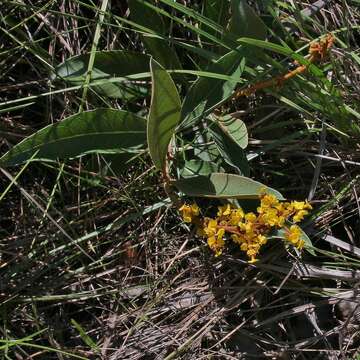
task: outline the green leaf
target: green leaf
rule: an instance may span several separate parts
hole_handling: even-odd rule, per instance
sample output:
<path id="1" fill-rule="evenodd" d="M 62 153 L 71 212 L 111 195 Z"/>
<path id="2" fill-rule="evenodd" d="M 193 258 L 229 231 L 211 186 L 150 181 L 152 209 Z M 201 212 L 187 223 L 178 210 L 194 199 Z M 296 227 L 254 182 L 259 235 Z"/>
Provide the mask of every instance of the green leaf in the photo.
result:
<path id="1" fill-rule="evenodd" d="M 245 124 L 242 120 L 235 118 L 230 115 L 227 115 L 221 118 L 220 117 L 216 123 L 225 135 L 233 141 L 240 147 L 244 150 L 248 145 L 248 134 L 247 129 Z"/>
<path id="2" fill-rule="evenodd" d="M 232 14 L 230 22 L 230 33 L 238 37 L 247 37 L 256 39 L 265 40 L 267 33 L 267 28 L 261 19 L 244 0 L 231 0 L 231 8 Z"/>
<path id="3" fill-rule="evenodd" d="M 159 13 L 156 8 L 152 7 L 151 3 L 143 0 L 129 0 L 128 4 L 130 11 L 130 16 L 133 21 L 142 26 L 150 30 L 152 34 L 156 34 L 162 36 L 167 36 L 167 27 L 164 23 L 162 16 Z M 155 59 L 163 66 L 168 69 L 181 69 L 181 64 L 174 49 L 169 46 L 166 40 L 156 37 L 152 37 L 151 34 L 141 35 L 143 43 L 153 57 Z"/>
<path id="4" fill-rule="evenodd" d="M 150 65 L 152 80 L 152 95 L 147 130 L 147 136 L 150 155 L 157 169 L 164 170 L 169 143 L 174 133 L 175 128 L 180 119 L 181 101 L 176 86 L 168 73 L 162 66 L 153 59 L 150 60 Z"/>
<path id="5" fill-rule="evenodd" d="M 197 119 L 209 113 L 223 101 L 231 96 L 233 91 L 237 84 L 237 81 L 231 80 L 223 80 L 212 78 L 199 78 L 191 87 L 184 100 L 182 107 L 182 119 L 184 125 L 188 125 Z M 231 76 L 236 79 L 241 77 L 245 64 L 245 59 L 241 57 L 241 53 L 238 49 L 227 53 L 209 67 L 208 72 L 218 73 Z"/>
<path id="6" fill-rule="evenodd" d="M 195 137 L 193 144 L 194 151 L 194 155 L 200 159 L 204 161 L 212 162 L 214 163 L 218 163 L 222 161 L 223 160 L 216 144 L 211 141 L 212 140 L 210 135 L 209 135 L 208 131 L 207 131 Z"/>
<path id="7" fill-rule="evenodd" d="M 113 149 L 128 149 L 141 146 L 146 142 L 146 120 L 129 112 L 111 109 L 97 109 L 97 110 L 80 113 L 69 117 L 60 122 L 49 125 L 25 139 L 14 147 L 0 159 L 0 166 L 10 166 L 19 164 L 31 158 L 35 151 L 39 151 L 36 158 L 42 158 L 51 159 L 75 157 L 88 152 L 95 152 L 100 150 Z"/>
<path id="8" fill-rule="evenodd" d="M 94 64 L 91 81 L 111 79 L 115 77 L 124 77 L 135 74 L 149 72 L 149 56 L 141 53 L 123 50 L 118 51 L 96 51 Z M 65 62 L 56 67 L 55 72 L 57 78 L 64 80 L 68 83 L 75 85 L 79 85 L 83 84 L 86 76 L 90 54 L 86 54 L 67 59 Z M 132 99 L 130 98 L 146 95 L 148 91 L 147 87 L 128 81 L 120 81 L 116 83 L 112 82 L 108 82 L 91 87 L 98 93 L 105 96 L 115 98 L 121 98 Z"/>
<path id="9" fill-rule="evenodd" d="M 220 152 L 224 159 L 229 165 L 233 166 L 238 170 L 240 174 L 245 176 L 249 176 L 250 170 L 246 156 L 242 147 L 240 144 L 244 145 L 248 142 L 242 140 L 240 132 L 247 137 L 247 133 L 245 125 L 242 121 L 237 119 L 232 119 L 235 120 L 239 120 L 235 124 L 230 118 L 229 128 L 223 125 L 220 121 L 212 123 L 209 129 L 216 144 Z M 233 133 L 240 142 L 240 143 L 236 141 L 234 137 L 230 134 L 230 130 L 234 131 Z"/>
<path id="10" fill-rule="evenodd" d="M 182 179 L 172 182 L 180 191 L 189 196 L 200 197 L 219 198 L 258 199 L 261 191 L 265 191 L 276 196 L 280 200 L 284 200 L 283 196 L 277 191 L 268 187 L 261 183 L 246 177 L 238 175 L 221 173 L 214 173 L 209 176 L 199 176 L 187 179 Z"/>
<path id="11" fill-rule="evenodd" d="M 185 161 L 184 167 L 182 168 L 180 172 L 180 176 L 183 178 L 187 178 L 199 175 L 204 175 L 206 176 L 212 174 L 210 173 L 218 172 L 222 170 L 220 166 L 209 161 L 195 160 L 188 160 L 190 161 Z"/>
<path id="12" fill-rule="evenodd" d="M 300 55 L 295 53 L 295 51 L 290 48 L 287 45 L 287 47 L 277 44 L 270 42 L 252 38 L 242 37 L 239 41 L 240 43 L 245 44 L 251 45 L 259 48 L 268 50 L 287 56 L 298 56 L 294 59 L 300 61 L 300 60 L 305 64 L 309 64 L 309 62 L 304 62 L 304 58 Z"/>
<path id="13" fill-rule="evenodd" d="M 311 255 L 316 256 L 316 254 L 313 248 L 312 242 L 305 232 L 299 227 L 301 231 L 300 239 L 304 241 L 304 247 Z M 279 238 L 284 240 L 287 241 L 286 238 L 285 233 L 286 235 L 286 230 L 282 229 L 275 230 L 269 237 L 269 239 L 275 238 Z M 291 227 L 290 226 L 293 224 L 287 221 L 287 226 Z"/>

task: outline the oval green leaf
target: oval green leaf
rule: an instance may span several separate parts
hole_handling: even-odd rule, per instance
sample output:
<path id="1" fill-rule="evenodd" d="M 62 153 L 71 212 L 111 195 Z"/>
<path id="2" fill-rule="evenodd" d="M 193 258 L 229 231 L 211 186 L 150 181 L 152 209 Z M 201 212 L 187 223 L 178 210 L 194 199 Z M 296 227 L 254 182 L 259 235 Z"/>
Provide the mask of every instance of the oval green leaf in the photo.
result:
<path id="1" fill-rule="evenodd" d="M 124 77 L 135 74 L 144 73 L 149 72 L 149 56 L 141 53 L 123 50 L 117 51 L 97 51 L 95 57 L 91 80 L 94 81 L 111 79 L 115 77 Z M 88 68 L 88 63 L 90 54 L 83 54 L 85 55 L 76 56 L 68 59 L 63 63 L 56 67 L 55 72 L 56 77 L 74 85 L 80 85 L 84 83 Z M 146 95 L 148 91 L 147 87 L 128 81 L 123 80 L 115 83 L 111 81 L 91 87 L 97 92 L 102 95 L 114 98 L 124 98 L 129 99 L 135 97 Z"/>
<path id="2" fill-rule="evenodd" d="M 247 129 L 245 123 L 241 120 L 233 117 L 229 115 L 227 115 L 217 121 L 217 124 L 224 134 L 227 136 L 243 149 L 245 149 L 248 145 L 248 134 Z"/>
<path id="3" fill-rule="evenodd" d="M 181 101 L 176 86 L 168 73 L 160 64 L 151 58 L 150 65 L 152 80 L 152 95 L 147 130 L 147 136 L 150 155 L 157 169 L 164 170 L 168 148 L 169 144 L 174 133 L 175 128 L 180 119 Z"/>
<path id="4" fill-rule="evenodd" d="M 248 162 L 245 153 L 243 149 L 247 147 L 248 143 L 248 133 L 245 124 L 239 119 L 233 118 L 230 116 L 226 116 L 221 120 L 213 121 L 209 129 L 217 147 L 226 162 L 237 169 L 240 175 L 249 176 L 250 170 Z"/>
<path id="5" fill-rule="evenodd" d="M 193 147 L 194 155 L 201 160 L 218 164 L 223 161 L 222 157 L 216 145 L 212 140 L 211 136 L 209 133 L 208 128 L 206 128 L 196 133 L 193 143 L 192 142 Z"/>
<path id="6" fill-rule="evenodd" d="M 211 133 L 217 147 L 225 162 L 234 167 L 238 170 L 239 174 L 246 176 L 249 176 L 250 172 L 250 168 L 244 151 L 239 145 L 238 143 L 234 141 L 232 137 L 229 136 L 225 129 L 220 126 L 219 123 L 214 122 L 209 129 Z"/>
<path id="7" fill-rule="evenodd" d="M 184 167 L 180 170 L 180 176 L 183 178 L 187 178 L 200 175 L 204 175 L 206 176 L 211 174 L 211 173 L 224 171 L 223 170 L 219 164 L 213 163 L 209 161 L 197 160 L 193 160 L 185 161 Z"/>
<path id="8" fill-rule="evenodd" d="M 259 198 L 259 194 L 263 191 L 276 196 L 280 200 L 284 200 L 284 197 L 277 191 L 261 183 L 246 177 L 238 175 L 221 173 L 214 173 L 209 176 L 199 176 L 186 179 L 182 179 L 172 182 L 180 191 L 189 196 L 197 197 L 220 198 L 254 199 Z"/>
<path id="9" fill-rule="evenodd" d="M 115 150 L 122 149 L 127 150 L 141 146 L 146 142 L 146 120 L 129 112 L 112 109 L 97 109 L 97 110 L 85 112 L 71 116 L 58 123 L 49 125 L 25 139 L 14 147 L 0 159 L 0 166 L 9 166 L 16 165 L 29 160 L 34 153 L 38 151 L 36 158 L 48 159 L 67 158 L 75 157 L 88 152 L 94 152 L 102 150 Z"/>

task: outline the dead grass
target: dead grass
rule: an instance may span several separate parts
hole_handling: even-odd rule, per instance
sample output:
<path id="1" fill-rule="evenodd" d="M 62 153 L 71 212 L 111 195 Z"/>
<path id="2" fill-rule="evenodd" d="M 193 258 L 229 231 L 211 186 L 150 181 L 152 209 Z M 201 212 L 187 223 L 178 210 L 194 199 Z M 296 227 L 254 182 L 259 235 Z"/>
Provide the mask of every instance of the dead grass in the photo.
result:
<path id="1" fill-rule="evenodd" d="M 181 222 L 177 213 L 171 206 L 147 155 L 143 153 L 125 168 L 105 169 L 110 157 L 101 155 L 70 161 L 31 164 L 4 194 L 0 222 L 0 359 L 69 359 L 76 355 L 88 359 L 359 359 L 360 230 L 359 181 L 360 150 L 358 137 L 342 143 L 335 132 L 309 131 L 305 136 L 272 145 L 274 137 L 281 138 L 299 129 L 297 124 L 306 122 L 306 116 L 272 97 L 260 95 L 231 105 L 230 111 L 246 110 L 244 117 L 251 130 L 251 148 L 253 152 L 271 146 L 252 161 L 253 176 L 282 191 L 291 198 L 304 198 L 311 194 L 316 210 L 306 226 L 318 251 L 317 257 L 304 253 L 302 259 L 292 250 L 273 243 L 267 247 L 259 264 L 249 265 L 235 252 L 215 259 L 194 232 Z M 64 92 L 43 96 L 55 89 L 49 80 L 49 68 L 72 56 L 90 50 L 96 19 L 96 7 L 75 1 L 65 0 L 58 2 L 26 2 L 5 1 L 1 8 L 0 47 L 0 117 L 1 150 L 4 154 L 12 145 L 44 126 L 76 112 L 81 102 L 81 92 Z M 337 70 L 331 73 L 331 79 L 341 90 L 346 101 L 359 110 L 359 91 L 358 30 L 348 30 L 344 47 L 336 46 L 332 54 Z M 357 1 L 330 1 L 294 34 L 299 39 L 328 30 L 357 26 L 360 17 Z M 138 34 L 121 25 L 116 18 L 107 14 L 99 48 L 143 50 Z M 129 105 L 117 100 L 102 99 L 91 94 L 87 107 L 111 106 L 137 111 L 144 108 L 143 99 Z M 19 167 L 1 170 L 0 183 L 4 191 L 19 172 Z M 126 2 L 112 2 L 111 13 L 128 19 Z M 320 123 L 315 121 L 308 128 L 318 128 Z M 302 9 L 310 2 L 303 2 L 297 6 Z M 183 2 L 194 7 L 198 2 Z M 265 12 L 265 4 L 257 10 Z"/>

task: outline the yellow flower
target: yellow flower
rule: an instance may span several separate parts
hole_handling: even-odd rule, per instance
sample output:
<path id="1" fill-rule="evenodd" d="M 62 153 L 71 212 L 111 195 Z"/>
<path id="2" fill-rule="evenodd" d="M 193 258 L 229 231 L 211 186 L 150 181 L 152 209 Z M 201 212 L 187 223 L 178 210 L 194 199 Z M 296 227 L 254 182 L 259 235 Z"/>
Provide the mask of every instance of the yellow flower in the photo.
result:
<path id="1" fill-rule="evenodd" d="M 284 216 L 278 216 L 278 220 L 276 226 L 281 227 L 283 227 L 286 219 L 285 218 Z"/>
<path id="2" fill-rule="evenodd" d="M 301 229 L 296 225 L 291 225 L 290 229 L 287 231 L 285 236 L 287 240 L 293 244 L 295 246 L 297 246 L 300 240 L 301 233 Z M 303 247 L 303 244 L 302 245 Z"/>
<path id="3" fill-rule="evenodd" d="M 301 236 L 301 229 L 296 225 L 291 225 L 289 229 L 285 224 L 289 219 L 296 223 L 302 221 L 312 207 L 307 201 L 302 201 L 280 202 L 274 195 L 263 192 L 259 195 L 260 203 L 256 214 L 252 212 L 245 213 L 241 207 L 237 208 L 229 203 L 218 207 L 217 215 L 214 219 L 200 217 L 200 209 L 195 203 L 190 205 L 184 203 L 179 210 L 185 222 L 190 222 L 195 225 L 199 236 L 207 237 L 207 244 L 217 257 L 221 254 L 225 246 L 225 237 L 227 233 L 233 242 L 239 245 L 241 251 L 245 252 L 248 258 L 248 263 L 253 263 L 257 261 L 257 257 L 262 246 L 266 244 L 268 240 L 267 237 L 272 228 L 283 228 L 285 231 L 285 239 L 295 246 L 299 249 L 303 248 L 305 243 Z"/>
<path id="4" fill-rule="evenodd" d="M 230 225 L 234 226 L 238 225 L 238 224 L 244 217 L 244 213 L 242 209 L 240 208 L 236 209 L 234 209 L 231 211 L 229 223 Z"/>
<path id="5" fill-rule="evenodd" d="M 300 239 L 299 240 L 296 246 L 299 250 L 303 250 L 301 249 L 303 248 L 305 244 L 304 240 Z"/>
<path id="6" fill-rule="evenodd" d="M 247 251 L 248 249 L 248 244 L 244 242 L 244 243 L 241 244 L 240 249 L 243 251 Z"/>
<path id="7" fill-rule="evenodd" d="M 263 235 L 258 235 L 257 238 L 258 243 L 261 245 L 263 245 L 267 243 L 267 238 Z"/>
<path id="8" fill-rule="evenodd" d="M 292 206 L 289 202 L 284 202 L 286 203 L 280 203 L 274 207 L 277 209 L 279 216 L 281 216 L 285 218 L 285 219 L 289 217 L 294 210 Z"/>
<path id="9" fill-rule="evenodd" d="M 237 234 L 233 234 L 232 233 L 231 238 L 235 244 L 236 243 L 241 244 L 241 242 L 240 238 Z"/>
<path id="10" fill-rule="evenodd" d="M 207 220 L 207 224 L 203 229 L 205 233 L 208 237 L 210 237 L 215 235 L 217 231 L 217 220 L 213 219 L 209 219 Z"/>
<path id="11" fill-rule="evenodd" d="M 210 249 L 215 252 L 215 256 L 219 256 L 221 254 L 222 250 L 222 248 L 218 246 L 218 244 L 217 240 L 215 236 L 213 236 L 208 238 L 207 242 Z"/>
<path id="12" fill-rule="evenodd" d="M 293 217 L 293 221 L 296 222 L 300 222 L 308 213 L 307 209 L 308 210 L 312 210 L 312 206 L 306 201 L 307 202 L 292 201 L 292 205 L 294 209 L 295 213 L 295 214 Z"/>
<path id="13" fill-rule="evenodd" d="M 225 204 L 227 205 L 219 206 L 218 209 L 217 215 L 218 217 L 223 216 L 227 216 L 231 214 L 231 205 L 229 204 Z"/>
<path id="14" fill-rule="evenodd" d="M 281 204 L 283 207 L 283 212 L 288 212 L 286 213 L 290 214 L 295 211 L 295 209 L 293 203 L 294 202 L 286 202 Z"/>
<path id="15" fill-rule="evenodd" d="M 275 206 L 279 204 L 279 200 L 273 195 L 269 194 L 267 194 L 261 197 L 261 207 L 263 208 Z"/>
<path id="16" fill-rule="evenodd" d="M 247 255 L 250 257 L 254 257 L 257 253 L 255 249 L 250 248 L 250 249 L 247 250 Z"/>
<path id="17" fill-rule="evenodd" d="M 310 205 L 307 201 L 303 202 L 296 201 L 292 201 L 291 203 L 293 207 L 296 211 L 301 210 L 311 210 L 312 208 L 311 203 Z"/>
<path id="18" fill-rule="evenodd" d="M 261 218 L 265 225 L 268 225 L 272 227 L 275 226 L 279 226 L 280 228 L 283 224 L 285 220 L 285 218 L 281 216 L 281 217 L 278 216 L 278 212 L 277 210 L 273 208 L 269 208 L 262 214 Z"/>
<path id="19" fill-rule="evenodd" d="M 250 213 L 246 213 L 245 216 L 245 220 L 249 222 L 255 222 L 257 218 L 255 214 L 252 212 L 248 212 Z"/>
<path id="20" fill-rule="evenodd" d="M 244 230 L 246 234 L 250 234 L 253 233 L 255 224 L 251 222 L 241 223 L 240 221 L 239 226 L 239 227 L 243 232 Z"/>
<path id="21" fill-rule="evenodd" d="M 232 234 L 231 236 L 231 240 L 232 239 L 234 243 L 241 244 L 245 241 L 243 237 L 238 235 L 239 234 Z"/>
<path id="22" fill-rule="evenodd" d="M 219 229 L 215 236 L 210 236 L 207 241 L 208 245 L 212 251 L 214 251 L 216 257 L 220 255 L 221 255 L 225 242 L 223 238 L 225 231 L 224 229 Z"/>
<path id="23" fill-rule="evenodd" d="M 304 209 L 311 210 L 313 209 L 312 205 L 307 201 L 305 201 L 305 204 Z"/>
<path id="24" fill-rule="evenodd" d="M 191 223 L 195 217 L 199 215 L 200 211 L 199 207 L 194 203 L 195 204 L 190 205 L 184 204 L 179 208 L 179 210 L 182 214 L 182 215 L 184 222 Z"/>
<path id="25" fill-rule="evenodd" d="M 217 235 L 218 240 L 222 239 L 225 233 L 225 230 L 222 228 L 218 230 L 216 235 Z"/>
<path id="26" fill-rule="evenodd" d="M 300 210 L 299 211 L 298 210 L 294 216 L 293 215 L 293 220 L 296 224 L 296 222 L 301 222 L 299 221 L 303 220 L 304 216 L 305 216 L 309 213 L 308 212 L 307 210 Z"/>
<path id="27" fill-rule="evenodd" d="M 194 215 L 197 216 L 199 215 L 200 211 L 200 210 L 197 204 L 195 203 L 194 202 L 191 206 L 191 210 Z"/>

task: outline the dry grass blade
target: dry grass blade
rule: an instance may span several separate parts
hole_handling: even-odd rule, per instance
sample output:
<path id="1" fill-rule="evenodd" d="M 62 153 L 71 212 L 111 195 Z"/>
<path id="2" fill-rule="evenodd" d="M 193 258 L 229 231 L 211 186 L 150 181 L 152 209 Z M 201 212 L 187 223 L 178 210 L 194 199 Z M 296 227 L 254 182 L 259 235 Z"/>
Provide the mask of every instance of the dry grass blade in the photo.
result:
<path id="1" fill-rule="evenodd" d="M 64 360 L 74 358 L 110 360 L 175 359 L 318 359 L 331 360 L 359 359 L 360 207 L 360 112 L 359 1 L 180 1 L 163 0 L 95 1 L 19 1 L 3 0 L 0 9 L 0 148 L 3 155 L 20 141 L 48 125 L 57 123 L 83 109 L 120 109 L 144 117 L 148 115 L 151 95 L 147 58 L 176 64 L 169 73 L 182 99 L 197 77 L 223 83 L 217 94 L 223 105 L 216 110 L 220 117 L 230 115 L 241 120 L 246 126 L 250 141 L 244 155 L 249 163 L 251 178 L 272 187 L 291 200 L 310 199 L 314 209 L 303 225 L 312 242 L 316 256 L 284 245 L 281 239 L 269 239 L 260 252 L 259 261 L 250 265 L 237 246 L 228 239 L 222 256 L 214 257 L 203 238 L 197 236 L 194 229 L 183 223 L 163 188 L 162 180 L 154 168 L 145 146 L 141 149 L 100 151 L 77 158 L 29 162 L 22 168 L 0 169 L 0 335 L 0 359 Z M 195 160 L 234 175 L 239 170 L 223 163 L 204 118 L 190 126 L 177 129 L 169 156 L 171 177 L 177 178 L 184 163 Z M 241 74 L 239 79 L 209 69 L 222 57 L 239 46 L 238 34 L 229 33 L 230 16 L 238 10 L 229 3 L 248 5 L 267 27 L 265 47 L 241 45 Z M 115 75 L 118 68 L 95 61 L 99 51 L 108 54 L 109 50 L 131 55 L 130 67 L 145 58 L 145 67 L 125 77 Z M 229 100 L 234 87 L 267 82 L 280 74 L 288 74 L 287 81 L 235 100 Z M 334 35 L 333 45 L 309 67 L 308 47 L 327 37 L 328 32 Z M 223 201 L 196 198 L 205 216 L 212 216 Z M 54 69 L 64 63 L 71 66 L 72 83 L 54 75 Z M 116 97 L 108 95 L 119 83 L 127 90 Z M 204 87 L 202 100 L 204 105 L 213 91 Z M 255 211 L 257 204 L 245 200 L 241 205 Z M 136 5 L 140 6 L 140 17 L 135 16 Z"/>

